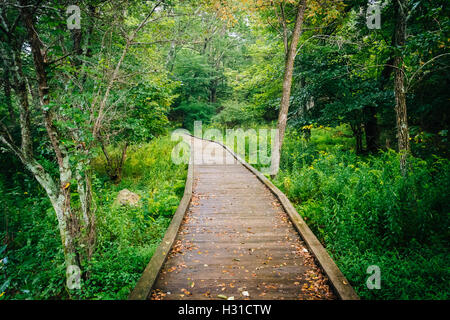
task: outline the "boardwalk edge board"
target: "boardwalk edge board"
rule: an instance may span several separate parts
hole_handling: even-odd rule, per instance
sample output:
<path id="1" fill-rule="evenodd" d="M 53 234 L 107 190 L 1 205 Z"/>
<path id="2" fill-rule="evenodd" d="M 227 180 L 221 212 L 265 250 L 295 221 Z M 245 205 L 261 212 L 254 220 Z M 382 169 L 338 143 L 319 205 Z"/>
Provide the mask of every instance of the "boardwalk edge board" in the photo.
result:
<path id="1" fill-rule="evenodd" d="M 128 296 L 128 300 L 147 300 L 149 297 L 154 284 L 163 265 L 166 260 L 176 238 L 178 231 L 191 200 L 193 188 L 193 152 L 191 152 L 188 168 L 188 172 L 186 180 L 184 194 L 168 228 L 161 242 L 155 251 L 150 261 L 146 267 L 141 277 L 132 291 Z"/>
<path id="2" fill-rule="evenodd" d="M 291 221 L 308 247 L 327 276 L 331 285 L 338 297 L 342 300 L 359 300 L 359 297 L 349 282 L 332 259 L 328 253 L 294 207 L 285 194 L 278 189 L 270 180 L 249 164 L 228 147 L 222 143 L 208 139 L 202 139 L 216 143 L 225 149 L 251 172 L 264 184 L 265 184 L 278 199 L 289 216 Z"/>

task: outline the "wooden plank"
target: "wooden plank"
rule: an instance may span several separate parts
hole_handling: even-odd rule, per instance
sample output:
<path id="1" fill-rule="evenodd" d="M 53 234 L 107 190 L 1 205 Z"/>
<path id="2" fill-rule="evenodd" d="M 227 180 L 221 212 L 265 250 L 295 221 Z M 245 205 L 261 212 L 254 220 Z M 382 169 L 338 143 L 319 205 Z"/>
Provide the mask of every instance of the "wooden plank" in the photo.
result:
<path id="1" fill-rule="evenodd" d="M 230 148 L 223 144 L 212 140 L 204 139 L 218 144 L 230 153 L 262 182 L 269 188 L 278 199 L 288 214 L 292 222 L 307 245 L 309 249 L 313 254 L 327 276 L 334 289 L 335 292 L 340 299 L 345 300 L 359 300 L 359 297 L 356 293 L 353 288 L 332 259 L 326 250 L 298 213 L 287 197 L 270 181 L 263 175 L 235 153 Z"/>

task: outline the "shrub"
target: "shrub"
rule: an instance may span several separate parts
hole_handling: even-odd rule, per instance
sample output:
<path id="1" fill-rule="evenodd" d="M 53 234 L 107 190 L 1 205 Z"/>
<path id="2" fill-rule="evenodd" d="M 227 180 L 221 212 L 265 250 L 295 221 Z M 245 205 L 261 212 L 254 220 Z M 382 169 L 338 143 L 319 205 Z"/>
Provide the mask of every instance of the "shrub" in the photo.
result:
<path id="1" fill-rule="evenodd" d="M 252 114 L 245 104 L 239 102 L 233 101 L 227 101 L 222 104 L 223 109 L 216 115 L 212 119 L 213 125 L 218 125 L 222 127 L 232 127 L 241 126 L 250 122 L 254 118 Z"/>
<path id="2" fill-rule="evenodd" d="M 173 108 L 173 115 L 181 119 L 183 127 L 189 130 L 193 130 L 194 125 L 194 121 L 201 121 L 205 124 L 210 123 L 211 119 L 216 112 L 216 106 L 212 104 L 202 102 L 194 100 L 190 101 L 183 101 L 180 105 Z"/>

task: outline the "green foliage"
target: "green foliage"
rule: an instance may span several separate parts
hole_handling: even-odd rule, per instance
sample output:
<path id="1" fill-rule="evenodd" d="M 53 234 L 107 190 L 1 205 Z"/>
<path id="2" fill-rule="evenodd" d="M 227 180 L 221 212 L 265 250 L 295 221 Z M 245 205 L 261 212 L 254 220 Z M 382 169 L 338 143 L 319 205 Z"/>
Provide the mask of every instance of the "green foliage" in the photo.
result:
<path id="1" fill-rule="evenodd" d="M 65 281 L 65 273 L 64 258 L 57 230 L 57 222 L 49 202 L 43 195 L 41 190 L 35 189 L 31 192 L 25 192 L 19 187 L 9 190 L 5 188 L 4 184 L 0 184 L 1 193 L 0 202 L 6 209 L 0 213 L 0 218 L 8 223 L 8 229 L 2 229 L 1 238 L 8 243 L 6 251 L 7 262 L 2 267 L 9 283 L 4 296 L 8 299 L 50 298 L 67 297 L 63 290 Z"/>
<path id="2" fill-rule="evenodd" d="M 256 38 L 254 42 L 248 45 L 248 54 L 250 55 L 252 63 L 243 66 L 238 70 L 228 70 L 226 74 L 233 89 L 233 98 L 238 101 L 244 101 L 248 105 L 247 110 L 251 112 L 254 121 L 258 122 L 275 120 L 277 117 L 277 110 L 279 106 L 281 94 L 283 71 L 283 50 L 280 43 L 272 40 L 271 38 L 264 40 L 265 34 L 255 26 L 255 32 Z"/>
<path id="3" fill-rule="evenodd" d="M 194 121 L 201 121 L 205 124 L 209 123 L 216 112 L 216 106 L 212 104 L 196 101 L 184 101 L 178 106 L 173 108 L 174 111 L 181 120 L 183 127 L 189 130 L 193 130 L 194 125 Z"/>
<path id="4" fill-rule="evenodd" d="M 113 127 L 109 130 L 117 130 L 121 133 L 114 137 L 117 141 L 126 141 L 135 143 L 147 141 L 167 132 L 167 128 L 169 125 L 168 115 L 171 103 L 174 97 L 172 91 L 176 84 L 169 81 L 165 81 L 162 83 L 140 83 L 131 89 L 128 93 L 128 98 L 126 99 L 127 107 L 131 109 L 127 118 L 120 117 L 113 123 Z"/>
<path id="5" fill-rule="evenodd" d="M 177 58 L 177 60 L 174 69 L 175 79 L 180 82 L 180 86 L 177 90 L 181 101 L 193 98 L 198 100 L 209 101 L 209 85 L 212 78 L 211 72 L 213 72 L 208 63 L 206 56 L 197 53 L 192 50 L 185 49 L 181 51 Z"/>
<path id="6" fill-rule="evenodd" d="M 255 119 L 254 115 L 251 111 L 246 104 L 235 101 L 227 101 L 222 104 L 222 110 L 216 115 L 212 119 L 213 125 L 218 125 L 224 127 L 234 127 L 241 126 L 245 124 L 248 124 Z"/>
<path id="7" fill-rule="evenodd" d="M 450 161 L 437 157 L 426 161 L 413 157 L 409 158 L 410 170 L 406 178 L 402 176 L 399 166 L 399 155 L 391 150 L 377 156 L 362 158 L 346 150 L 345 143 L 336 133 L 331 141 L 327 129 L 313 131 L 311 144 L 307 144 L 298 134 L 292 132 L 287 136 L 283 152 L 282 170 L 274 182 L 295 204 L 300 213 L 361 296 L 367 299 L 448 299 L 449 267 L 448 243 L 450 222 L 449 216 Z M 377 265 L 381 268 L 382 290 L 368 290 L 364 284 L 367 277 L 366 270 L 369 265 Z M 323 144 L 324 140 L 334 143 Z"/>
<path id="8" fill-rule="evenodd" d="M 125 163 L 123 180 L 118 185 L 111 183 L 105 174 L 103 158 L 99 157 L 94 160 L 93 167 L 96 174 L 93 184 L 95 191 L 97 234 L 97 245 L 91 260 L 82 262 L 86 278 L 82 282 L 82 291 L 76 294 L 76 298 L 89 299 L 125 299 L 137 281 L 163 236 L 183 194 L 186 175 L 186 165 L 174 165 L 171 160 L 171 152 L 175 143 L 170 141 L 170 137 L 161 137 L 149 143 L 131 146 Z M 8 239 L 8 248 L 0 254 L 2 259 L 6 253 L 8 263 L 0 264 L 0 287 L 7 281 L 10 281 L 4 295 L 5 299 L 42 299 L 69 298 L 65 289 L 65 274 L 64 259 L 57 230 L 57 222 L 48 200 L 43 196 L 43 191 L 36 187 L 33 192 L 23 192 L 20 186 L 10 189 L 0 183 L 0 204 L 8 210 L 0 213 L 0 220 L 8 219 L 8 230 L 2 229 L 1 238 Z M 119 191 L 125 188 L 142 196 L 140 205 L 135 207 L 114 205 L 114 201 Z M 4 278 L 3 269 L 8 277 Z"/>

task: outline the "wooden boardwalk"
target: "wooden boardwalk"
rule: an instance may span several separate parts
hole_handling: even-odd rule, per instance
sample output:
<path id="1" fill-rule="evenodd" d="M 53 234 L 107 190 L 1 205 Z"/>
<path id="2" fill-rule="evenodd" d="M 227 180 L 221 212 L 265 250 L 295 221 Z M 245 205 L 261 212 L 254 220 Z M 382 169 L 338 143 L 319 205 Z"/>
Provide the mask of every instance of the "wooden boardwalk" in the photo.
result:
<path id="1" fill-rule="evenodd" d="M 318 266 L 280 203 L 274 195 L 256 176 L 240 163 L 236 161 L 231 164 L 217 162 L 230 156 L 228 152 L 218 144 L 195 138 L 193 176 L 194 180 L 192 197 L 171 250 L 153 286 L 149 299 L 297 299 L 336 299 L 326 277 Z"/>

